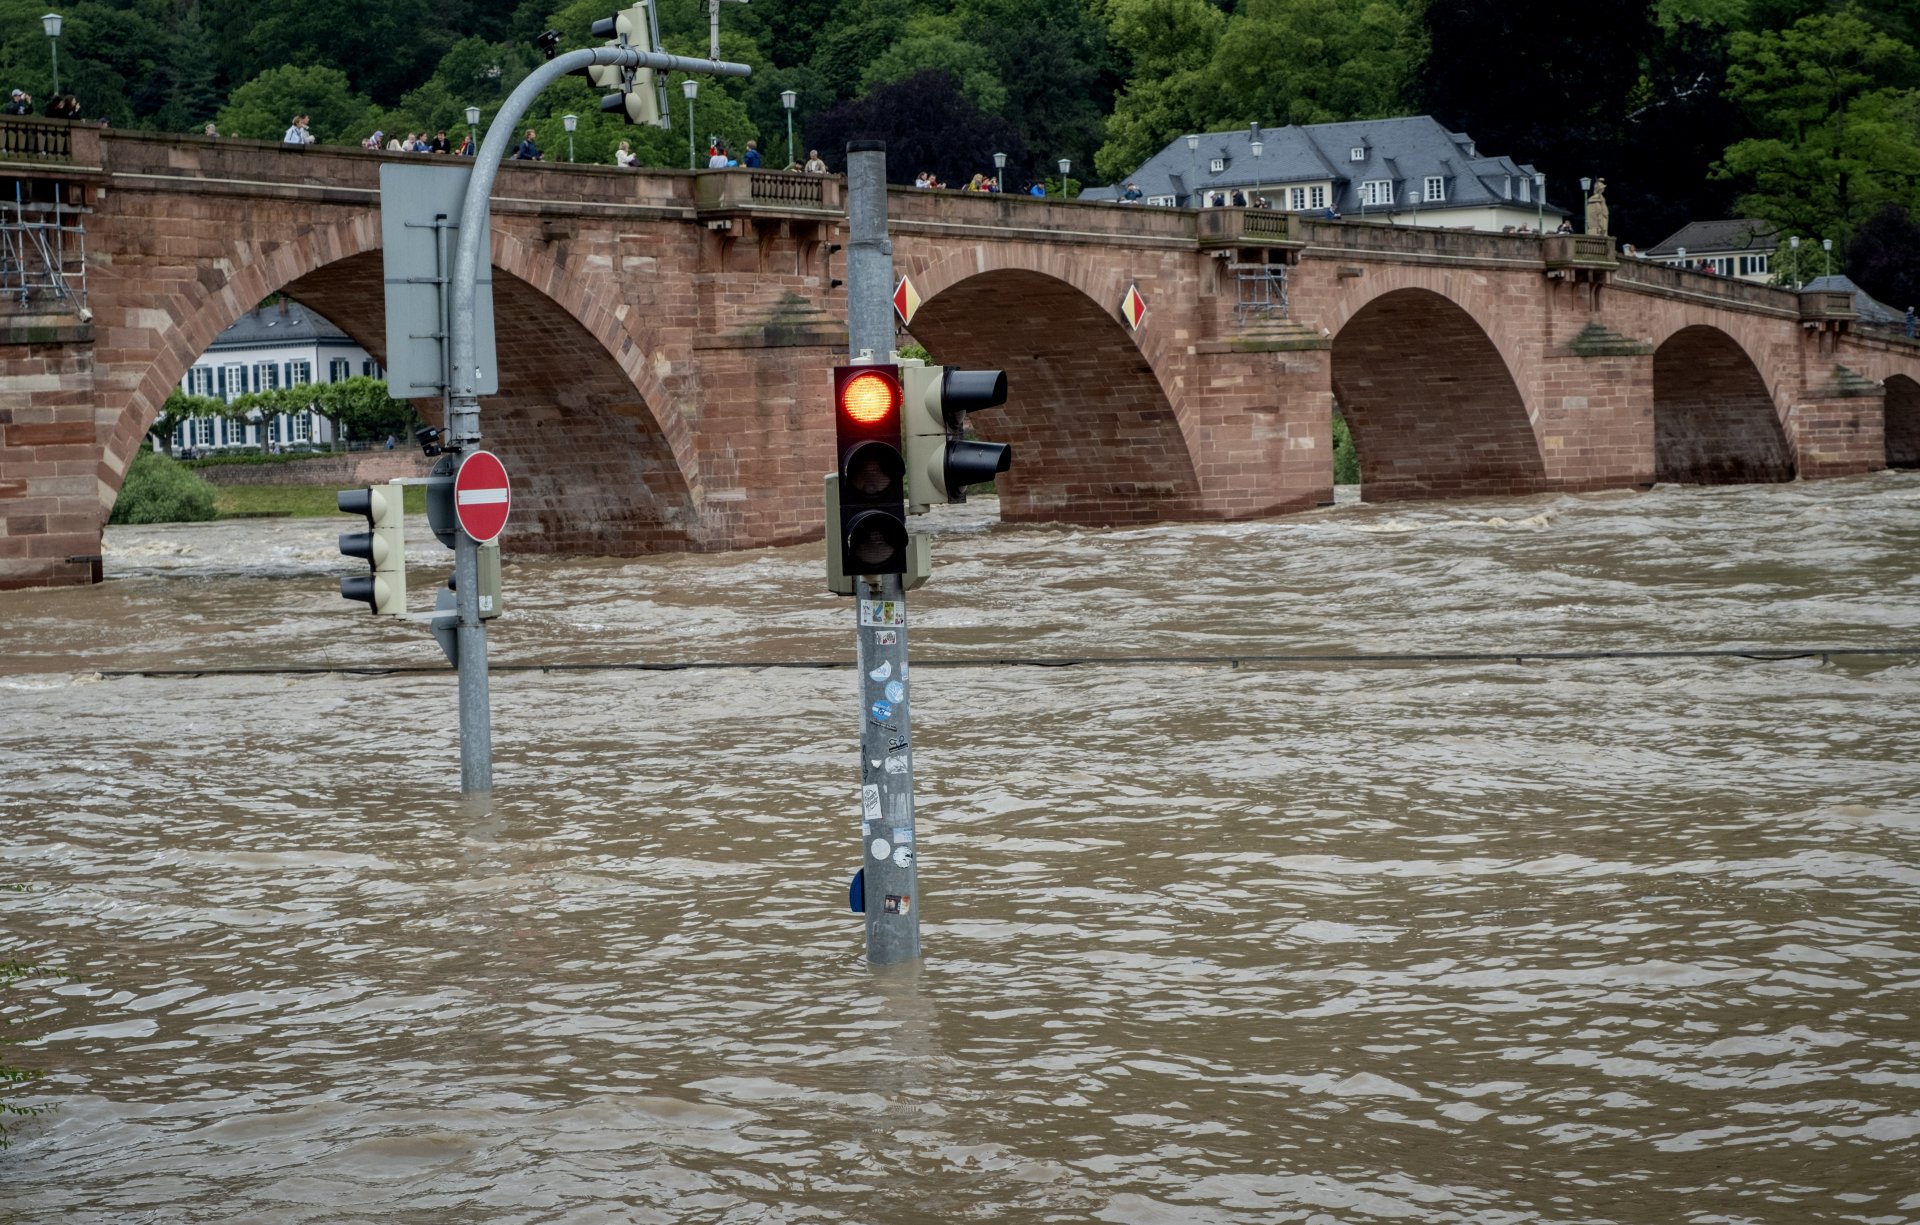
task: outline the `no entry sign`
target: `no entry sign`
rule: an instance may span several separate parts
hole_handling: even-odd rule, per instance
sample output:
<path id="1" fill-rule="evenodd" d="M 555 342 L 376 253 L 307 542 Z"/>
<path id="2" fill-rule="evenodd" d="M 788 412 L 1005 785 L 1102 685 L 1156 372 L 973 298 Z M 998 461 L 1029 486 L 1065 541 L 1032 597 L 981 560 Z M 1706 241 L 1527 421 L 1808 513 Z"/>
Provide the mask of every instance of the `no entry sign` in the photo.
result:
<path id="1" fill-rule="evenodd" d="M 455 475 L 454 498 L 456 516 L 462 529 L 477 542 L 484 544 L 498 538 L 505 524 L 511 507 L 507 475 L 502 462 L 491 452 L 482 450 L 470 453 L 464 457 Z"/>

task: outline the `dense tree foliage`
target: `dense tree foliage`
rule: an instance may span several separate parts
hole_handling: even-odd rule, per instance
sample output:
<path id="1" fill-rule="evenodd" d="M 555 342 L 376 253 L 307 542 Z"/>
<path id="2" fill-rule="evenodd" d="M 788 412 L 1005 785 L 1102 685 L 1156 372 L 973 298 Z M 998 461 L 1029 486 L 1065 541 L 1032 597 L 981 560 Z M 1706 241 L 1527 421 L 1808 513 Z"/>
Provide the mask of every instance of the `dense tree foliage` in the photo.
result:
<path id="1" fill-rule="evenodd" d="M 881 132 L 902 151 L 896 178 L 929 168 L 953 181 L 991 170 L 990 152 L 1016 154 L 1020 177 L 1065 158 L 1112 182 L 1184 132 L 1428 113 L 1494 152 L 1535 164 L 1548 174 L 1553 199 L 1574 200 L 1580 176 L 1607 177 L 1616 233 L 1646 245 L 1691 220 L 1746 214 L 1843 246 L 1887 204 L 1920 214 L 1920 0 L 1606 0 L 1569 15 L 1560 6 L 1492 0 L 757 0 L 722 6 L 722 55 L 751 65 L 751 79 L 701 79 L 690 131 L 679 76 L 667 81 L 667 129 L 630 126 L 602 113 L 593 87 L 576 77 L 545 93 L 527 119 L 550 159 L 567 155 L 561 116 L 576 114 L 575 157 L 605 164 L 625 139 L 646 165 L 682 166 L 717 136 L 736 152 L 758 137 L 768 164 L 785 164 L 790 119 L 798 157 L 812 144 L 829 154 L 849 130 Z M 216 119 L 226 135 L 276 140 L 297 112 L 324 143 L 358 142 L 373 131 L 465 134 L 464 108 L 478 105 L 488 118 L 539 59 L 532 39 L 551 27 L 568 47 L 589 44 L 591 22 L 614 11 L 616 0 L 77 0 L 61 7 L 60 78 L 89 114 L 116 125 L 191 132 Z M 0 76 L 47 99 L 52 67 L 38 2 L 0 0 Z M 704 55 L 709 37 L 706 0 L 658 0 L 666 48 Z M 796 91 L 797 109 L 782 107 L 782 90 Z"/>

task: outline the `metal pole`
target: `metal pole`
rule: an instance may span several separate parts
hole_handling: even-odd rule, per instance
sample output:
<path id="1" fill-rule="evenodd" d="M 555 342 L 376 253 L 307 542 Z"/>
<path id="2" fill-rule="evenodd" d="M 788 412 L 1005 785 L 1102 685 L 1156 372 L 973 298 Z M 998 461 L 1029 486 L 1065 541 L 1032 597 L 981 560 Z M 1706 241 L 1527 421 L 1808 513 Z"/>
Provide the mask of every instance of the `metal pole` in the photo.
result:
<path id="1" fill-rule="evenodd" d="M 789 167 L 795 163 L 795 153 L 793 135 L 793 117 L 791 108 L 788 108 L 786 116 L 786 121 L 789 150 Z"/>
<path id="2" fill-rule="evenodd" d="M 490 256 L 489 204 L 492 187 L 516 128 L 534 99 L 551 83 L 588 65 L 611 64 L 732 76 L 749 76 L 749 66 L 683 57 L 627 47 L 612 46 L 567 52 L 541 65 L 515 89 L 492 120 L 475 161 L 462 204 L 451 282 L 450 371 L 446 413 L 447 441 L 453 450 L 464 450 L 480 440 L 474 320 L 479 264 L 484 253 Z M 468 794 L 491 791 L 491 744 L 486 627 L 479 617 L 477 543 L 462 530 L 457 536 L 455 566 L 462 792 Z"/>
<path id="3" fill-rule="evenodd" d="M 891 965 L 920 958 L 920 912 L 913 804 L 906 608 L 902 575 L 868 575 L 857 580 L 858 689 L 861 709 L 861 795 L 865 929 L 868 960 L 872 965 Z M 887 361 L 894 345 L 892 246 L 888 237 L 885 145 L 878 141 L 855 141 L 848 145 L 848 323 L 852 360 Z"/>
<path id="4" fill-rule="evenodd" d="M 694 97 L 690 95 L 687 97 L 689 117 L 688 123 L 689 145 L 689 169 L 697 169 L 696 158 L 695 125 L 695 104 Z"/>
<path id="5" fill-rule="evenodd" d="M 57 58 L 57 38 L 52 38 L 50 42 L 50 46 L 52 58 L 52 68 L 53 90 L 56 99 L 60 93 Z"/>

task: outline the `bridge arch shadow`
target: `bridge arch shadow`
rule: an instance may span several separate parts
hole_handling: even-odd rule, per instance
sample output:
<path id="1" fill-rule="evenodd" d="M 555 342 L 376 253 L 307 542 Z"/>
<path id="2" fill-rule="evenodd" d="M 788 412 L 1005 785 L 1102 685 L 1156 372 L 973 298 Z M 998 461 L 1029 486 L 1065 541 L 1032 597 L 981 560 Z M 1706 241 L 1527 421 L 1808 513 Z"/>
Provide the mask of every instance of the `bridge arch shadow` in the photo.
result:
<path id="1" fill-rule="evenodd" d="M 1359 465 L 1361 499 L 1371 501 L 1534 493 L 1546 485 L 1545 465 L 1522 395 L 1507 362 L 1479 322 L 1462 307 L 1441 294 L 1421 287 L 1388 291 L 1360 308 L 1335 334 L 1332 351 L 1332 381 L 1337 408 L 1349 427 Z"/>
<path id="2" fill-rule="evenodd" d="M 513 458 L 514 549 L 530 552 L 630 555 L 690 549 L 699 519 L 689 485 L 666 433 L 632 378 L 603 341 L 568 308 L 509 269 L 495 265 L 494 310 L 500 392 L 481 401 L 483 444 Z M 329 319 L 370 352 L 384 354 L 385 334 L 381 252 L 372 251 L 329 263 L 289 283 L 283 292 Z M 416 402 L 429 421 L 439 418 L 436 399 Z"/>
<path id="3" fill-rule="evenodd" d="M 1894 375 L 1885 381 L 1885 434 L 1887 467 L 1897 469 L 1920 469 L 1920 382 L 1906 375 Z"/>
<path id="4" fill-rule="evenodd" d="M 1678 330 L 1661 343 L 1654 355 L 1655 480 L 1662 483 L 1725 484 L 1784 482 L 1795 478 L 1795 463 L 1775 402 L 1758 367 L 1738 342 L 1718 328 L 1694 324 Z"/>
<path id="5" fill-rule="evenodd" d="M 1106 309 L 1080 287 L 1035 269 L 1003 268 L 971 272 L 935 289 L 913 317 L 911 334 L 941 364 L 973 368 L 1002 368 L 1008 374 L 1009 400 L 1006 406 L 974 415 L 980 436 L 1014 445 L 1014 467 L 999 479 L 1002 519 L 1011 522 L 1059 522 L 1106 525 L 1200 517 L 1201 494 L 1192 455 L 1174 407 L 1149 358 Z M 926 280 L 938 285 L 938 270 Z"/>
<path id="6" fill-rule="evenodd" d="M 494 297 L 501 394 L 482 400 L 484 444 L 514 455 L 515 548 L 531 552 L 643 553 L 697 548 L 700 519 L 688 471 L 692 437 L 649 367 L 646 346 L 596 303 L 619 301 L 610 286 L 585 285 L 578 270 L 563 276 L 551 259 L 498 230 L 494 236 Z M 167 396 L 212 340 L 248 309 L 274 292 L 282 292 L 333 322 L 370 353 L 385 361 L 384 290 L 376 217 L 318 230 L 279 246 L 270 258 L 239 268 L 227 282 L 207 282 L 175 313 L 175 342 L 158 352 L 125 410 L 107 470 L 122 472 Z M 438 419 L 438 399 L 418 402 L 424 417 Z M 109 502 L 119 493 L 117 479 L 102 495 Z"/>

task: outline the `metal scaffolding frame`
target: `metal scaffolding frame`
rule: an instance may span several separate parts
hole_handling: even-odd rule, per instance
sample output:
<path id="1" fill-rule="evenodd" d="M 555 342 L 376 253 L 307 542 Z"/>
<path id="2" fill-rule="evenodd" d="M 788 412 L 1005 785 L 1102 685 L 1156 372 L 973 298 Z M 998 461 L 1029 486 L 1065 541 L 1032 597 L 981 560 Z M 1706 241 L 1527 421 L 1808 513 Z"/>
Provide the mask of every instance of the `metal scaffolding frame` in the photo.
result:
<path id="1" fill-rule="evenodd" d="M 1235 261 L 1228 264 L 1228 270 L 1236 277 L 1237 295 L 1235 310 L 1237 320 L 1244 323 L 1249 316 L 1288 318 L 1290 311 L 1288 295 L 1287 265 L 1282 263 Z"/>
<path id="2" fill-rule="evenodd" d="M 60 202 L 26 200 L 22 182 L 15 180 L 13 200 L 0 202 L 0 302 L 5 308 L 68 311 L 84 309 L 87 304 L 85 231 L 80 219 L 89 209 Z"/>

